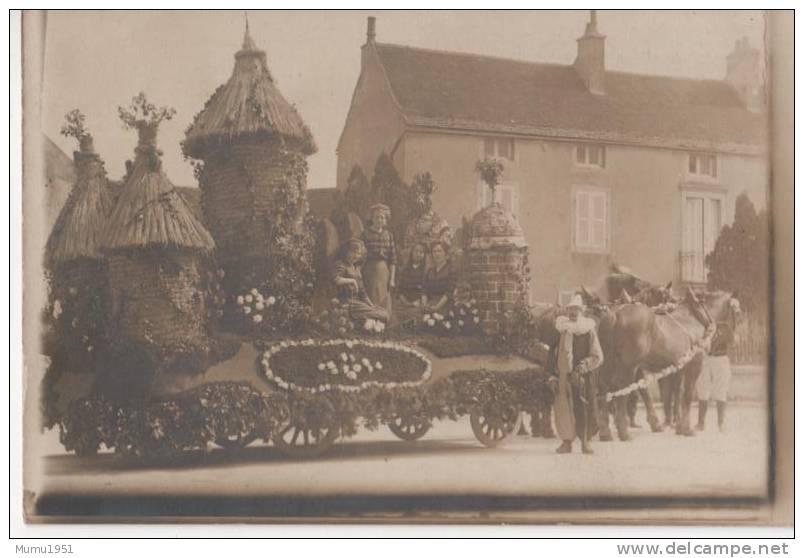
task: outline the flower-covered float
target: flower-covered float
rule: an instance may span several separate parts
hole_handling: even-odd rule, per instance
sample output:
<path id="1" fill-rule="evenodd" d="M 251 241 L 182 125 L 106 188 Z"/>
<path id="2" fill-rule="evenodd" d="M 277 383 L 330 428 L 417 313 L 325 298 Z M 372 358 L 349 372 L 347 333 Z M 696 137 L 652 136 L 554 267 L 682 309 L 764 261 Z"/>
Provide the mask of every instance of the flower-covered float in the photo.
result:
<path id="1" fill-rule="evenodd" d="M 84 397 L 74 401 L 60 423 L 62 442 L 67 449 L 85 456 L 105 447 L 127 457 L 168 457 L 190 450 L 210 451 L 212 444 L 229 449 L 244 447 L 258 440 L 272 443 L 282 454 L 296 458 L 316 457 L 326 452 L 340 437 L 351 437 L 362 427 L 372 430 L 384 424 L 401 440 L 414 441 L 425 435 L 436 420 L 455 420 L 469 414 L 472 433 L 486 447 L 500 447 L 519 427 L 522 413 L 552 400 L 542 368 L 523 359 L 493 355 L 440 358 L 420 347 L 414 338 L 401 341 L 365 339 L 305 339 L 242 344 L 238 355 L 211 368 L 178 390 L 146 400 L 111 401 L 102 397 Z"/>

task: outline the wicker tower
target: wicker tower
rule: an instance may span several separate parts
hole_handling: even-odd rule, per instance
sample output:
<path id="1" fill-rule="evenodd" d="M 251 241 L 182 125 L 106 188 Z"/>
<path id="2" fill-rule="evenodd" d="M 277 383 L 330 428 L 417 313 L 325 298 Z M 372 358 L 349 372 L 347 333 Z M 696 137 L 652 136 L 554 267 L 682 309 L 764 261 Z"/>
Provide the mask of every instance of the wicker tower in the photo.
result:
<path id="1" fill-rule="evenodd" d="M 103 161 L 95 151 L 93 139 L 83 126 L 84 116 L 76 110 L 67 115 L 67 123 L 62 130 L 63 135 L 75 137 L 79 143 L 79 150 L 73 153 L 76 172 L 76 181 L 58 217 L 47 241 L 45 265 L 54 278 L 52 287 L 58 284 L 69 289 L 88 289 L 96 295 L 99 286 L 105 283 L 102 255 L 99 249 L 105 224 L 112 207 L 112 198 Z"/>
<path id="2" fill-rule="evenodd" d="M 108 255 L 109 278 L 111 289 L 112 315 L 116 330 L 128 341 L 150 343 L 160 348 L 191 344 L 205 337 L 205 297 L 201 284 L 201 268 L 204 259 L 214 248 L 214 242 L 208 231 L 193 215 L 189 207 L 162 169 L 160 153 L 155 144 L 159 122 L 172 117 L 173 111 L 165 108 L 159 109 L 147 102 L 143 94 L 134 98 L 131 109 L 120 109 L 121 118 L 128 127 L 138 129 L 139 137 L 132 169 L 123 187 L 105 230 L 104 250 Z"/>
<path id="3" fill-rule="evenodd" d="M 217 261 L 225 273 L 223 286 L 231 294 L 266 284 L 280 294 L 301 296 L 298 290 L 308 282 L 299 278 L 311 274 L 312 240 L 304 224 L 307 207 L 305 191 L 307 167 L 306 157 L 316 151 L 311 133 L 294 107 L 281 95 L 267 65 L 265 52 L 255 47 L 247 23 L 242 48 L 235 55 L 234 70 L 229 80 L 216 90 L 186 132 L 183 148 L 185 155 L 204 162 L 197 167 L 205 221 L 217 245 Z"/>

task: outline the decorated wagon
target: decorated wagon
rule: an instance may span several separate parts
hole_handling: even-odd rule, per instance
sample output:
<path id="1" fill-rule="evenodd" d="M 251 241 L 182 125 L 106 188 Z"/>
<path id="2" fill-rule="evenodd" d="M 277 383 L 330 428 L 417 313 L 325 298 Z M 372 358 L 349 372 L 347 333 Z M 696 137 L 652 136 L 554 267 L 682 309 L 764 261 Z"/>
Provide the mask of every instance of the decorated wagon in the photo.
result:
<path id="1" fill-rule="evenodd" d="M 329 257 L 359 232 L 360 218 L 342 207 L 345 219 L 312 223 L 306 199 L 306 156 L 315 151 L 314 138 L 293 105 L 283 98 L 267 67 L 265 52 L 257 47 L 247 29 L 229 80 L 213 94 L 187 130 L 181 150 L 194 164 L 200 188 L 198 212 L 165 175 L 155 137 L 160 121 L 172 119 L 175 110 L 155 107 L 141 94 L 119 111 L 125 125 L 138 131 L 139 143 L 121 185 L 112 187 L 102 172 L 86 168 L 60 223 L 79 223 L 55 230 L 48 261 L 61 264 L 58 240 L 87 237 L 87 251 L 71 255 L 92 260 L 102 284 L 90 294 L 110 307 L 91 315 L 73 308 L 71 297 L 54 289 L 44 314 L 54 341 L 44 345 L 50 362 L 43 389 L 45 427 L 59 426 L 64 447 L 81 455 L 108 449 L 127 456 L 168 457 L 190 450 L 243 447 L 258 440 L 274 444 L 283 454 L 300 457 L 321 455 L 340 437 L 386 424 L 397 437 L 411 442 L 424 436 L 436 420 L 468 416 L 476 440 L 489 447 L 501 446 L 518 428 L 522 411 L 552 400 L 543 371 L 538 362 L 488 349 L 488 339 L 503 329 L 504 316 L 527 302 L 529 274 L 526 246 L 516 219 L 494 202 L 475 216 L 459 250 L 464 295 L 455 295 L 451 307 L 417 316 L 413 328 L 396 327 L 402 321 L 368 319 L 355 322 L 336 304 L 321 312 L 314 296 L 325 302 L 329 262 L 317 262 L 321 254 Z M 386 171 L 372 181 L 372 201 L 392 208 L 391 226 L 402 255 L 415 244 L 451 243 L 453 236 L 448 224 L 432 210 L 430 198 L 436 186 L 427 172 L 419 175 L 412 185 L 402 185 L 385 155 Z M 76 115 L 68 132 L 86 144 L 76 158 L 89 161 L 88 134 Z M 460 340 L 462 357 L 438 355 L 442 339 Z M 74 208 L 87 206 L 98 226 L 90 230 L 85 219 L 73 219 Z M 89 323 L 98 330 L 81 335 Z M 483 175 L 493 189 L 496 182 Z M 83 359 L 64 358 L 78 353 Z"/>
<path id="2" fill-rule="evenodd" d="M 272 342 L 261 346 L 245 342 L 235 356 L 219 363 L 188 381 L 172 386 L 163 385 L 161 397 L 137 401 L 114 402 L 100 397 L 81 397 L 72 402 L 61 424 L 64 447 L 80 454 L 91 454 L 105 447 L 127 456 L 171 456 L 187 450 L 208 449 L 210 442 L 225 448 L 244 447 L 258 440 L 272 443 L 283 454 L 294 457 L 316 457 L 327 451 L 339 437 L 355 435 L 361 425 L 373 430 L 384 423 L 400 440 L 415 441 L 427 434 L 435 421 L 469 415 L 472 432 L 480 443 L 491 448 L 500 446 L 519 429 L 522 411 L 529 411 L 551 397 L 541 366 L 521 358 L 492 355 L 440 358 L 410 341 L 359 339 L 303 339 Z"/>

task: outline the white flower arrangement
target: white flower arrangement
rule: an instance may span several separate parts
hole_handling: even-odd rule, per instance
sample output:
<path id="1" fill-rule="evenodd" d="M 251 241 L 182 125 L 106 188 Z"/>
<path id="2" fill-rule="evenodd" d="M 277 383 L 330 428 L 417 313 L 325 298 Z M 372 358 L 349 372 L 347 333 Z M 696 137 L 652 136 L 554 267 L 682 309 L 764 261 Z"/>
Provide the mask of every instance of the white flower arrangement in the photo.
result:
<path id="1" fill-rule="evenodd" d="M 239 296 L 238 296 L 236 300 L 237 304 L 242 306 L 244 304 L 245 300 L 243 296 L 241 295 Z"/>
<path id="2" fill-rule="evenodd" d="M 249 294 L 247 294 L 244 298 L 246 303 L 252 303 L 254 299 L 253 295 Z"/>
<path id="3" fill-rule="evenodd" d="M 249 306 L 245 306 L 243 309 L 244 313 L 247 315 L 249 315 L 251 312 L 251 308 Z"/>
<path id="4" fill-rule="evenodd" d="M 255 296 L 255 297 L 259 295 L 259 291 L 255 288 L 252 288 L 250 292 L 251 295 Z"/>
<path id="5" fill-rule="evenodd" d="M 255 309 L 260 311 L 264 310 L 265 306 L 263 302 L 259 301 L 255 303 Z"/>
<path id="6" fill-rule="evenodd" d="M 273 296 L 269 296 L 266 300 L 267 304 L 270 306 L 274 305 L 276 302 L 276 298 Z"/>
<path id="7" fill-rule="evenodd" d="M 323 341 L 313 340 L 291 341 L 283 341 L 265 350 L 262 356 L 261 364 L 266 377 L 280 388 L 306 392 L 314 394 L 335 390 L 345 392 L 355 392 L 373 386 L 377 386 L 389 388 L 418 386 L 430 379 L 432 374 L 432 365 L 429 359 L 417 350 L 397 342 L 369 341 L 356 339 L 349 341 L 353 348 L 357 346 L 393 349 L 413 355 L 424 363 L 425 368 L 419 380 L 402 382 L 385 382 L 374 380 L 364 380 L 358 385 L 349 385 L 325 383 L 314 387 L 299 386 L 276 375 L 270 367 L 272 357 L 284 348 L 300 346 L 341 346 L 347 343 L 343 340 L 329 340 Z M 333 360 L 318 363 L 317 367 L 320 372 L 327 370 L 334 376 L 342 374 L 352 381 L 358 381 L 358 373 L 365 371 L 383 370 L 383 364 L 378 360 L 372 365 L 370 361 L 363 356 L 358 364 L 352 355 L 343 352 L 339 354 L 342 360 L 347 357 L 340 370 Z M 345 363 L 351 360 L 351 365 Z"/>
<path id="8" fill-rule="evenodd" d="M 255 314 L 253 317 L 253 322 L 258 324 L 262 322 L 263 318 L 262 315 L 258 314 Z"/>

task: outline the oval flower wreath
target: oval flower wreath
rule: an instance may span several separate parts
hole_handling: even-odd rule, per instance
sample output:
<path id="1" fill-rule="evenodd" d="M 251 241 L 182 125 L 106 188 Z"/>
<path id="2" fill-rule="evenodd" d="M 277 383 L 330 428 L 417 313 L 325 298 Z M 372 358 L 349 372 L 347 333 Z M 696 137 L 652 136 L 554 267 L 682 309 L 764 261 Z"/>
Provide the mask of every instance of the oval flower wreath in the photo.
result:
<path id="1" fill-rule="evenodd" d="M 282 389 L 316 394 L 331 391 L 356 392 L 371 387 L 417 387 L 431 378 L 432 368 L 430 360 L 420 352 L 410 347 L 396 342 L 360 340 L 324 340 L 307 339 L 299 341 L 284 341 L 272 346 L 263 353 L 261 363 L 266 378 Z"/>

